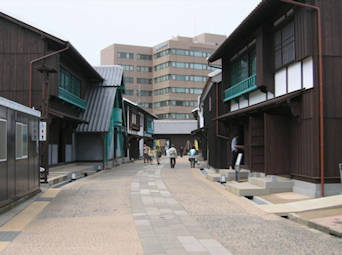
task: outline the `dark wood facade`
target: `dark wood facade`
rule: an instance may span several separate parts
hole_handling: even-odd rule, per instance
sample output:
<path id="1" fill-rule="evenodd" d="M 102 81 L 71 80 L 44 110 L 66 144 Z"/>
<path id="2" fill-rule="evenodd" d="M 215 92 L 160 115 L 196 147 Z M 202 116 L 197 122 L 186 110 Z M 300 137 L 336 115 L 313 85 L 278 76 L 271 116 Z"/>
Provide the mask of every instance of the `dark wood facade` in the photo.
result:
<path id="1" fill-rule="evenodd" d="M 42 166 L 57 164 L 75 160 L 75 155 L 71 155 L 73 143 L 73 134 L 78 123 L 83 122 L 80 118 L 81 114 L 84 110 L 76 104 L 71 103 L 60 96 L 61 76 L 61 68 L 70 74 L 70 78 L 79 80 L 79 93 L 76 98 L 84 99 L 85 93 L 88 88 L 95 85 L 103 79 L 77 51 L 70 43 L 55 37 L 0 12 L 0 95 L 6 98 L 36 109 L 40 110 L 43 114 L 42 118 L 48 123 L 48 142 L 42 145 L 41 150 Z M 38 69 L 45 67 L 56 72 L 49 74 L 48 80 Z M 44 86 L 48 88 L 47 101 L 44 106 L 43 90 Z M 32 96 L 32 102 L 30 106 L 29 102 L 29 96 L 30 92 Z M 32 63 L 32 71 L 30 71 L 30 63 Z M 36 61 L 39 58 L 43 59 Z M 32 86 L 30 90 L 30 83 Z M 55 52 L 63 51 L 59 53 Z"/>
<path id="2" fill-rule="evenodd" d="M 210 62 L 221 58 L 223 63 L 221 93 L 232 85 L 230 81 L 232 57 L 253 44 L 256 49 L 256 86 L 264 93 L 274 93 L 275 87 L 274 75 L 278 71 L 274 64 L 275 53 L 273 52 L 274 36 L 279 27 L 288 22 L 293 22 L 295 34 L 295 59 L 281 68 L 286 68 L 291 64 L 309 57 L 313 58 L 313 88 L 304 90 L 298 93 L 285 95 L 235 112 L 227 110 L 220 114 L 219 119 L 224 122 L 228 137 L 233 137 L 234 129 L 243 134 L 243 143 L 245 147 L 245 165 L 253 171 L 260 171 L 270 174 L 286 175 L 297 179 L 316 183 L 320 182 L 319 125 L 319 92 L 317 33 L 317 16 L 315 11 L 301 7 L 297 7 L 277 1 L 264 0 L 217 50 L 212 56 Z M 342 77 L 340 72 L 342 47 L 340 32 L 342 2 L 337 0 L 318 1 L 300 1 L 319 6 L 322 10 L 323 68 L 324 105 L 325 163 L 325 173 L 324 178 L 326 183 L 339 182 L 338 163 L 342 163 L 342 146 L 341 142 L 342 124 L 342 103 L 339 99 L 342 95 Z M 207 114 L 204 119 L 214 125 L 213 115 Z M 225 161 L 222 165 L 229 165 L 229 150 Z M 220 154 L 221 146 L 215 153 L 216 157 Z M 216 137 L 217 143 L 220 139 Z"/>

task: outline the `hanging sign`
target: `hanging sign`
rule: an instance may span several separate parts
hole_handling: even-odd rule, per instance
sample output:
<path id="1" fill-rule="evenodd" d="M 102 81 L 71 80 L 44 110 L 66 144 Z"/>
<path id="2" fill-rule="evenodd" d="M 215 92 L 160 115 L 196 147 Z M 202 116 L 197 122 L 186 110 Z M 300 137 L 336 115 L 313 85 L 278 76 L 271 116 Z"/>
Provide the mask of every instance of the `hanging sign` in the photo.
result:
<path id="1" fill-rule="evenodd" d="M 47 135 L 46 122 L 40 122 L 39 131 L 39 141 L 46 141 L 47 139 Z"/>

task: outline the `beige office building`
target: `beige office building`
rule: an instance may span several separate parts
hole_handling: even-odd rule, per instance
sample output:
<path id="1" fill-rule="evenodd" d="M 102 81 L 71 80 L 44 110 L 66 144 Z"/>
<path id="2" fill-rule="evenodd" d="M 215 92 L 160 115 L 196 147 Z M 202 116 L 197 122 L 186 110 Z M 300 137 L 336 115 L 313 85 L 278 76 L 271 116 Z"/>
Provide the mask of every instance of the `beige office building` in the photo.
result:
<path id="1" fill-rule="evenodd" d="M 214 68 L 208 66 L 206 58 L 225 40 L 226 36 L 213 34 L 204 33 L 192 38 L 188 37 L 176 37 L 152 47 L 147 47 L 128 45 L 114 44 L 106 48 L 101 51 L 101 65 L 110 65 L 117 64 L 123 66 L 125 72 L 126 98 L 135 102 L 162 119 L 193 119 L 191 112 L 197 105 L 197 98 L 201 93 L 208 75 Z"/>

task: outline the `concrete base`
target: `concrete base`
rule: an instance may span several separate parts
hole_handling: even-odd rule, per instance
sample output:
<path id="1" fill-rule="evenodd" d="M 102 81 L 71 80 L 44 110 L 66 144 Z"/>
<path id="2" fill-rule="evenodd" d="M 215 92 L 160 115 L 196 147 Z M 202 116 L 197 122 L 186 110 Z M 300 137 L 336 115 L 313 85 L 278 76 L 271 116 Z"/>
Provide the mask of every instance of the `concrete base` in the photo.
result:
<path id="1" fill-rule="evenodd" d="M 294 184 L 293 180 L 286 178 L 285 178 L 278 176 L 270 175 L 266 177 L 250 177 L 248 178 L 248 182 L 254 185 L 256 185 L 272 191 L 273 189 L 276 193 L 285 192 L 291 192 Z"/>
<path id="2" fill-rule="evenodd" d="M 220 176 L 224 176 L 226 177 L 226 181 L 231 181 L 235 180 L 235 176 L 236 174 L 235 170 L 227 169 L 221 169 L 219 170 Z M 238 172 L 239 180 L 244 180 L 248 179 L 248 177 L 250 173 L 250 171 L 245 169 L 242 169 Z"/>
<path id="3" fill-rule="evenodd" d="M 206 178 L 210 180 L 215 182 L 219 182 L 220 180 L 220 174 L 215 170 L 217 169 L 207 169 L 207 173 Z"/>
<path id="4" fill-rule="evenodd" d="M 294 192 L 302 194 L 313 197 L 321 197 L 321 185 L 319 184 L 310 183 L 302 181 L 296 180 L 294 180 L 294 184 L 293 189 Z M 342 184 L 340 183 L 335 183 L 333 184 L 325 184 L 324 186 L 325 192 L 325 196 L 329 196 L 342 194 Z"/>

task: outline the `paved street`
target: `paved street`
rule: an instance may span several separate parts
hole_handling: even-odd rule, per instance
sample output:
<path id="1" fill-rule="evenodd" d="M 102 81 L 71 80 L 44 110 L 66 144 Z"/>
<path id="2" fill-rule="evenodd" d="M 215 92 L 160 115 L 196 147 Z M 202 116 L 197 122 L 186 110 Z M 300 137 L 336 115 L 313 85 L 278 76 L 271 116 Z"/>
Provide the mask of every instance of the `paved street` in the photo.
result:
<path id="1" fill-rule="evenodd" d="M 178 158 L 176 169 L 170 169 L 166 158 L 161 165 L 147 165 L 139 162 L 123 165 L 113 169 L 104 171 L 58 188 L 48 190 L 22 212 L 6 224 L 0 227 L 0 254 L 111 254 L 171 254 L 175 255 L 190 254 L 208 254 L 215 255 L 238 254 L 341 254 L 342 240 L 273 215 L 266 214 L 254 206 L 250 201 L 230 194 L 218 184 L 210 182 L 201 175 L 197 169 L 190 169 L 187 160 Z"/>

